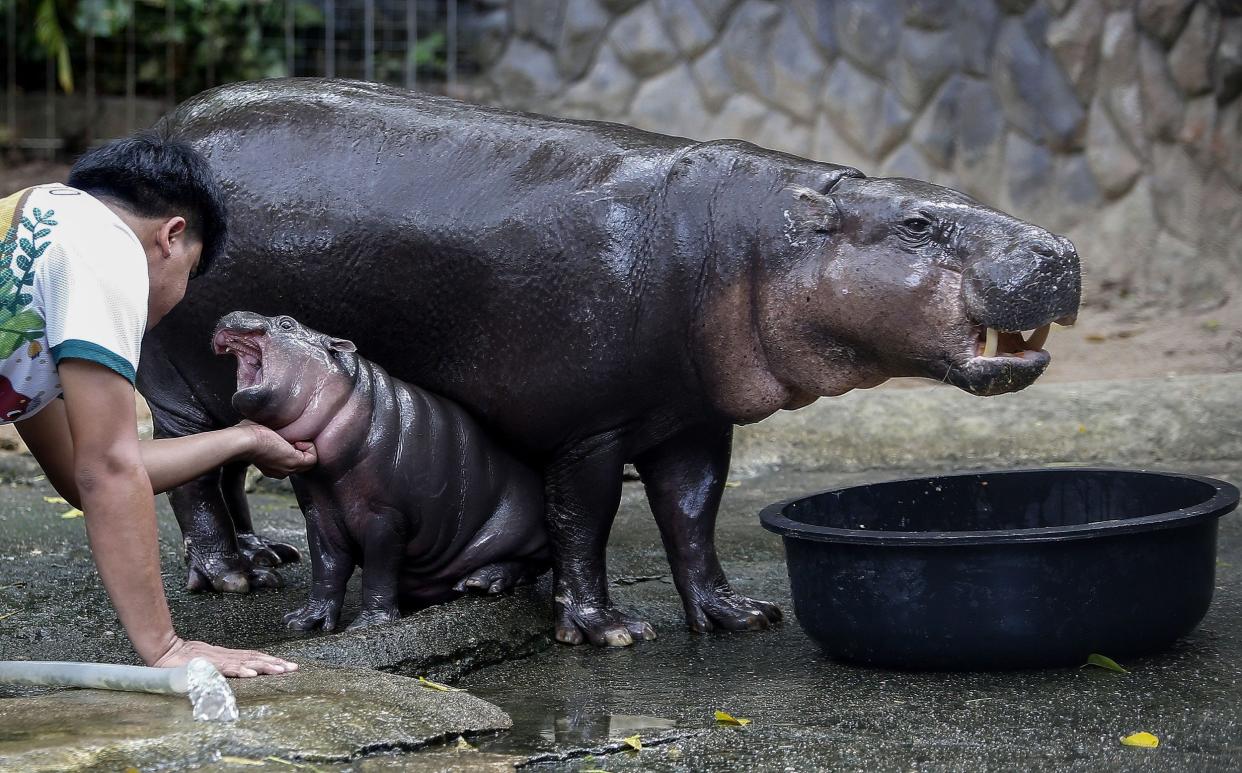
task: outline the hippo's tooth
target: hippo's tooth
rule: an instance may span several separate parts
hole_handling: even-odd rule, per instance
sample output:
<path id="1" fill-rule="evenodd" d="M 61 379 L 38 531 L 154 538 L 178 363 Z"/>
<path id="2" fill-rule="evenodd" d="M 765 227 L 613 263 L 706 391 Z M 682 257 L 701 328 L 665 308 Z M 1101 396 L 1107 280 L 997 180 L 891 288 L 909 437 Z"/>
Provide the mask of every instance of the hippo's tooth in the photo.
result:
<path id="1" fill-rule="evenodd" d="M 990 327 L 986 328 L 986 339 L 984 348 L 982 354 L 983 357 L 992 357 L 996 356 L 998 347 L 999 333 L 997 329 Z"/>
<path id="2" fill-rule="evenodd" d="M 1024 348 L 1030 350 L 1041 350 L 1049 335 L 1051 324 L 1040 327 L 1033 331 L 1029 339 L 1024 342 Z"/>

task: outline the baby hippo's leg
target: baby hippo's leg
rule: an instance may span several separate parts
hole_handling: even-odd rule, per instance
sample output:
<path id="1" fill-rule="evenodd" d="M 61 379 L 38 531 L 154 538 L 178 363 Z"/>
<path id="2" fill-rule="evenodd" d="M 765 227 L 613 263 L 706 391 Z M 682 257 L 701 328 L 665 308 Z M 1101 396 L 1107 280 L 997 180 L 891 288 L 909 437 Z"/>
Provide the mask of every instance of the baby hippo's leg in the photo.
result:
<path id="1" fill-rule="evenodd" d="M 364 540 L 363 555 L 362 611 L 347 629 L 353 630 L 380 623 L 393 621 L 400 618 L 398 603 L 398 583 L 408 538 L 405 517 L 400 512 L 383 511 L 373 514 L 368 522 Z"/>
<path id="2" fill-rule="evenodd" d="M 353 571 L 354 561 L 347 551 L 341 548 L 323 534 L 316 524 L 317 518 L 312 518 L 312 512 L 307 510 L 308 543 L 312 564 L 312 587 L 309 599 L 302 607 L 284 616 L 286 627 L 294 630 L 309 631 L 321 628 L 325 631 L 331 631 L 336 628 L 347 584 Z"/>
<path id="3" fill-rule="evenodd" d="M 502 561 L 486 565 L 474 571 L 454 586 L 454 590 L 462 592 L 471 591 L 495 595 L 506 591 L 520 585 L 532 582 L 550 566 L 549 561 L 516 560 L 512 561 Z"/>
<path id="4" fill-rule="evenodd" d="M 543 521 L 543 499 L 539 480 L 533 472 L 523 470 L 514 476 L 499 506 L 463 553 L 462 579 L 453 586 L 457 592 L 473 591 L 490 594 L 502 593 L 522 584 L 532 582 L 550 567 L 550 557 Z"/>

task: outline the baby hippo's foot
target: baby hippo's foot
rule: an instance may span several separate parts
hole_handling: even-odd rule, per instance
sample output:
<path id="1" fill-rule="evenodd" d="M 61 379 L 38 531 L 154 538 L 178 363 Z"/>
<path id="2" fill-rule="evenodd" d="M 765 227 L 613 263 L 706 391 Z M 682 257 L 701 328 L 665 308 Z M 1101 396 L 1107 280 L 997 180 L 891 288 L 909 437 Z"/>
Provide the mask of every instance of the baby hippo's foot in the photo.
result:
<path id="1" fill-rule="evenodd" d="M 334 631 L 337 625 L 341 606 L 339 601 L 317 599 L 312 596 L 304 606 L 284 616 L 284 622 L 289 629 L 300 631 L 311 631 L 318 628 L 327 631 Z"/>
<path id="2" fill-rule="evenodd" d="M 769 602 L 749 598 L 734 591 L 727 582 L 722 578 L 699 592 L 686 594 L 683 599 L 685 605 L 687 622 L 692 631 L 703 633 L 718 630 L 740 631 L 749 630 L 764 630 L 781 621 L 782 613 L 778 606 Z"/>
<path id="3" fill-rule="evenodd" d="M 300 553 L 298 549 L 291 545 L 274 541 L 252 533 L 237 533 L 237 539 L 241 553 L 255 566 L 272 568 L 287 563 L 295 563 L 300 561 Z"/>
<path id="4" fill-rule="evenodd" d="M 187 589 L 192 592 L 214 591 L 218 592 L 245 593 L 262 588 L 280 588 L 284 582 L 276 572 L 255 564 L 244 554 L 221 551 L 197 549 L 187 541 L 186 561 L 188 566 L 187 579 Z"/>
<path id="5" fill-rule="evenodd" d="M 374 609 L 370 610 L 363 610 L 351 623 L 346 630 L 352 631 L 375 625 L 399 620 L 401 616 L 398 610 L 394 609 Z"/>
<path id="6" fill-rule="evenodd" d="M 608 603 L 573 605 L 565 602 L 559 593 L 554 603 L 555 638 L 564 644 L 576 645 L 588 641 L 595 646 L 629 646 L 638 640 L 653 640 L 657 637 L 651 625 L 635 616 Z"/>
<path id="7" fill-rule="evenodd" d="M 493 595 L 505 592 L 519 585 L 533 581 L 540 572 L 528 563 L 520 561 L 508 561 L 489 564 L 476 570 L 454 586 L 454 590 L 461 592 L 472 591 Z"/>

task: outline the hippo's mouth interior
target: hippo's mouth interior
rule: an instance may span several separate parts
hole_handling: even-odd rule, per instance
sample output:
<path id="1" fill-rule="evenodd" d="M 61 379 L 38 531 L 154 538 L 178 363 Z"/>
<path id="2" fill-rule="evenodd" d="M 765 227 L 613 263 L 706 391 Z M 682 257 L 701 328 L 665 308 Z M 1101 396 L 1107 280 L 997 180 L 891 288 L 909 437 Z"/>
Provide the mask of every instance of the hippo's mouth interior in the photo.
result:
<path id="1" fill-rule="evenodd" d="M 1030 332 L 1007 332 L 984 326 L 977 326 L 977 331 L 974 356 L 988 359 L 995 358 L 1039 359 L 1041 354 L 1046 357 L 1043 346 L 1047 339 L 1052 324 L 1047 324 Z"/>
<path id="2" fill-rule="evenodd" d="M 237 370 L 236 379 L 238 392 L 257 385 L 262 381 L 263 373 L 262 360 L 263 354 L 259 339 L 259 334 L 234 331 L 225 329 L 218 332 L 213 342 L 213 347 L 217 354 L 233 354 L 237 360 Z"/>

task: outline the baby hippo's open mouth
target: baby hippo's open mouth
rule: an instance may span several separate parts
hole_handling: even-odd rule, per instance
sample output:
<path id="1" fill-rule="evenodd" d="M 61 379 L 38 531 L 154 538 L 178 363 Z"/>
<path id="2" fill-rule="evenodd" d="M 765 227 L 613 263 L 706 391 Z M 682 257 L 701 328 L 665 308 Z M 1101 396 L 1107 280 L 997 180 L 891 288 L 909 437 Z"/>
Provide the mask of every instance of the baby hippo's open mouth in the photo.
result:
<path id="1" fill-rule="evenodd" d="M 977 339 L 975 356 L 984 358 L 1005 357 L 1014 357 L 1022 359 L 1038 359 L 1041 353 L 1047 356 L 1043 349 L 1052 324 L 1047 324 L 1030 332 L 1028 338 L 1024 332 L 1003 332 L 991 327 L 979 326 Z"/>
<path id="2" fill-rule="evenodd" d="M 213 339 L 213 349 L 217 355 L 232 354 L 237 357 L 237 390 L 240 391 L 257 385 L 262 382 L 263 370 L 263 352 L 261 342 L 264 335 L 261 331 L 239 331 L 225 328 L 217 331 Z"/>

